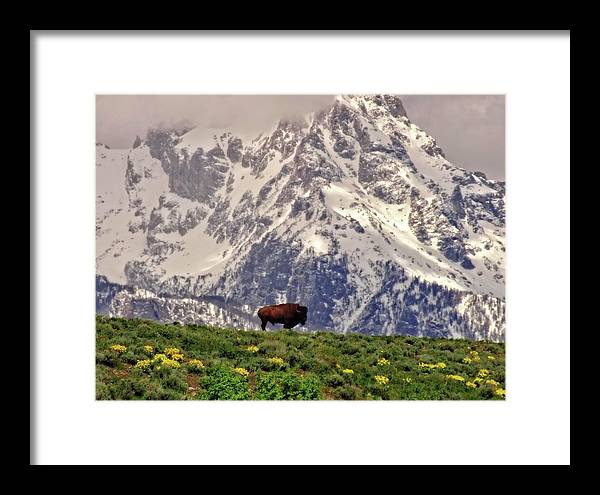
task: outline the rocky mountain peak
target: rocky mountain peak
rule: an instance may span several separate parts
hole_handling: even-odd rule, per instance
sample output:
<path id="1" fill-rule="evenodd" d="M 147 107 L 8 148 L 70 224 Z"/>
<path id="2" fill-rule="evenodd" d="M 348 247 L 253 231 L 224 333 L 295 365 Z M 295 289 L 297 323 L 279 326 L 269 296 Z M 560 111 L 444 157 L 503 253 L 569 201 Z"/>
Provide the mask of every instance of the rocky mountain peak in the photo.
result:
<path id="1" fill-rule="evenodd" d="M 193 128 L 183 134 L 165 129 L 152 129 L 138 146 L 128 150 L 97 149 L 97 272 L 111 282 L 134 288 L 120 299 L 103 291 L 102 307 L 117 314 L 134 305 L 144 312 L 160 303 L 160 319 L 169 318 L 170 311 L 180 319 L 189 305 L 190 318 L 202 318 L 215 308 L 186 302 L 188 298 L 223 297 L 223 310 L 246 315 L 250 323 L 259 305 L 298 300 L 308 303 L 310 327 L 335 331 L 504 339 L 504 184 L 487 179 L 483 174 L 467 171 L 451 164 L 432 138 L 408 120 L 400 98 L 392 95 L 352 95 L 339 97 L 331 108 L 298 121 L 283 119 L 259 137 L 242 136 L 236 130 Z M 154 294 L 151 298 L 138 287 Z"/>
<path id="2" fill-rule="evenodd" d="M 345 95 L 337 99 L 338 102 L 346 102 L 355 108 L 359 109 L 364 113 L 371 113 L 376 116 L 380 116 L 387 113 L 393 117 L 407 117 L 405 109 L 399 96 L 395 95 Z"/>

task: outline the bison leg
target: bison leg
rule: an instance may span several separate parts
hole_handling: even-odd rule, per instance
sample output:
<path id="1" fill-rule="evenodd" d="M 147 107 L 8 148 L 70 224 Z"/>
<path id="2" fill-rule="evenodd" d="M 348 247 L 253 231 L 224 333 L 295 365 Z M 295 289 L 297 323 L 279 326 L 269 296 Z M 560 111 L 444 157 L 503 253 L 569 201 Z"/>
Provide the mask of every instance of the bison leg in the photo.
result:
<path id="1" fill-rule="evenodd" d="M 268 322 L 268 320 L 262 319 L 261 320 L 261 326 L 262 330 L 266 330 L 266 326 Z"/>
<path id="2" fill-rule="evenodd" d="M 292 329 L 296 324 L 295 322 L 291 321 L 286 321 L 284 324 L 284 328 L 287 329 Z"/>

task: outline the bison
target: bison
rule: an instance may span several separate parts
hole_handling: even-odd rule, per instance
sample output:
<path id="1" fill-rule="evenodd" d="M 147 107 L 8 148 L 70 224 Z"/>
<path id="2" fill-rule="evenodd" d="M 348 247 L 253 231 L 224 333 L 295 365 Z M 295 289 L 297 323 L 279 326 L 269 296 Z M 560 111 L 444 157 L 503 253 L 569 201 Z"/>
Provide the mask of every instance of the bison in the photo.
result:
<path id="1" fill-rule="evenodd" d="M 257 314 L 261 321 L 261 327 L 264 331 L 268 322 L 274 325 L 279 323 L 283 324 L 285 329 L 291 329 L 299 323 L 305 325 L 307 317 L 307 307 L 294 303 L 285 303 L 287 304 L 282 304 L 266 306 L 259 309 Z"/>

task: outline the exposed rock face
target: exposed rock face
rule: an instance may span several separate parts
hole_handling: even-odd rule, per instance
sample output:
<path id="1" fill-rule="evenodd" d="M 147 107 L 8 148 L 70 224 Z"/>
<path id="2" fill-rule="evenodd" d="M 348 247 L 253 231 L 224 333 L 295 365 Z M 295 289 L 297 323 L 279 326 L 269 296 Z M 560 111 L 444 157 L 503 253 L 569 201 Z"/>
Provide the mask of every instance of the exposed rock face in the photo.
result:
<path id="1" fill-rule="evenodd" d="M 111 283 L 105 276 L 96 276 L 96 312 L 100 314 L 108 314 L 110 310 L 110 306 L 116 295 L 122 290 L 122 285 Z"/>
<path id="2" fill-rule="evenodd" d="M 387 265 L 381 288 L 358 317 L 354 331 L 363 332 L 365 328 L 377 328 L 365 333 L 386 334 L 400 333 L 420 336 L 424 335 L 439 338 L 458 338 L 477 339 L 486 334 L 487 339 L 500 341 L 504 339 L 504 301 L 488 296 L 478 296 L 462 291 L 450 290 L 436 284 L 408 278 L 404 272 L 395 265 Z M 395 300 L 393 305 L 387 304 L 388 299 Z"/>
<path id="3" fill-rule="evenodd" d="M 202 130 L 150 130 L 145 139 L 129 150 L 111 150 L 97 145 L 97 273 L 104 276 L 97 288 L 98 308 L 118 314 L 146 314 L 157 319 L 185 321 L 206 317 L 206 297 L 218 297 L 222 324 L 233 320 L 228 311 L 258 328 L 255 311 L 258 306 L 289 301 L 300 302 L 309 307 L 307 328 L 345 332 L 392 333 L 499 340 L 504 339 L 504 183 L 490 180 L 483 173 L 466 171 L 449 163 L 434 139 L 409 121 L 399 98 L 391 95 L 340 96 L 330 110 L 308 117 L 304 123 L 282 121 L 275 128 L 254 139 L 241 138 L 226 130 L 206 132 Z M 111 282 L 133 288 L 118 297 Z"/>
<path id="4" fill-rule="evenodd" d="M 241 161 L 243 154 L 242 141 L 238 138 L 231 138 L 229 141 L 229 145 L 227 149 L 227 156 L 229 160 L 233 163 L 237 163 Z"/>
<path id="5" fill-rule="evenodd" d="M 169 175 L 171 191 L 182 197 L 206 204 L 210 207 L 214 207 L 215 203 L 212 198 L 215 194 L 225 183 L 229 167 L 221 148 L 216 147 L 206 152 L 200 147 L 191 157 L 180 160 L 177 166 L 172 168 Z"/>
<path id="6" fill-rule="evenodd" d="M 96 278 L 98 298 L 96 309 L 99 314 L 117 315 L 122 317 L 147 319 L 168 322 L 178 322 L 188 324 L 198 324 L 228 326 L 239 328 L 251 328 L 255 327 L 255 322 L 248 317 L 248 308 L 238 308 L 230 304 L 225 304 L 221 297 L 190 298 L 162 297 L 147 290 L 111 283 L 101 276 Z"/>
<path id="7" fill-rule="evenodd" d="M 465 217 L 464 200 L 459 185 L 456 185 L 450 198 L 449 205 L 451 209 L 458 219 L 464 219 Z"/>

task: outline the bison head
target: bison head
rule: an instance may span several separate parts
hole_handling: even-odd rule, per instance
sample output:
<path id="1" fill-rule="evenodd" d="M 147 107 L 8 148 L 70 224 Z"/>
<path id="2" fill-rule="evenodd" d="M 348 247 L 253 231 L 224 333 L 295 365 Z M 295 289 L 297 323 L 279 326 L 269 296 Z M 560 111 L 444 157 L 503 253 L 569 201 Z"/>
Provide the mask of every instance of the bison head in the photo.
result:
<path id="1" fill-rule="evenodd" d="M 307 307 L 303 306 L 298 306 L 297 312 L 299 316 L 300 322 L 303 326 L 304 325 L 306 324 L 307 316 Z"/>

